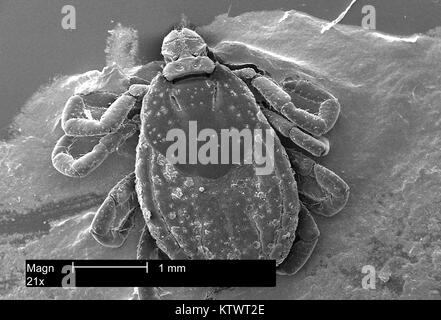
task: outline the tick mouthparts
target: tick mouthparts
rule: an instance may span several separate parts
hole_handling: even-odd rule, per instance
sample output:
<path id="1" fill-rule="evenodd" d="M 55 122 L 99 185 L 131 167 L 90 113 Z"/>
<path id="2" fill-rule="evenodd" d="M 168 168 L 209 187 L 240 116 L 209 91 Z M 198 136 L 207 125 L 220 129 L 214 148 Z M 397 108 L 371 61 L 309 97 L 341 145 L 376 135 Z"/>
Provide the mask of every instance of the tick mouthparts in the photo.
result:
<path id="1" fill-rule="evenodd" d="M 207 57 L 203 56 L 201 57 L 185 57 L 169 63 L 164 67 L 163 74 L 168 81 L 172 81 L 178 78 L 187 77 L 193 75 L 210 74 L 214 71 L 215 67 L 215 63 Z"/>

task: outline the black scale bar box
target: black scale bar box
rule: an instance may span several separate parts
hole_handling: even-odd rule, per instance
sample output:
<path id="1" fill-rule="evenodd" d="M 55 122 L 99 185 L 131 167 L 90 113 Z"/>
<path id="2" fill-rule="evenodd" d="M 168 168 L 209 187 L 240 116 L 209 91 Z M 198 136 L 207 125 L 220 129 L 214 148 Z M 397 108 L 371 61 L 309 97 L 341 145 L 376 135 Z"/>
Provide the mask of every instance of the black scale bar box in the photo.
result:
<path id="1" fill-rule="evenodd" d="M 26 286 L 31 287 L 272 287 L 276 286 L 276 265 L 275 260 L 26 260 Z"/>

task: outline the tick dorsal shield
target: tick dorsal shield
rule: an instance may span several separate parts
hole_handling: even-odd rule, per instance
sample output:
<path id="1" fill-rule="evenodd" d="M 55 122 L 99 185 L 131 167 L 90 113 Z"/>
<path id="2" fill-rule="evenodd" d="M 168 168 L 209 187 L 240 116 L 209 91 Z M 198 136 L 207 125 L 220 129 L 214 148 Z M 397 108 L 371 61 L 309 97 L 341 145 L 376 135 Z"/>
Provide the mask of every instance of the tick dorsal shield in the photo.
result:
<path id="1" fill-rule="evenodd" d="M 150 90 L 144 101 L 144 106 L 141 116 L 143 125 L 142 129 L 149 144 L 179 170 L 187 174 L 209 178 L 218 178 L 223 176 L 236 166 L 243 164 L 251 164 L 258 159 L 254 159 L 254 153 L 257 142 L 263 144 L 258 146 L 259 151 L 267 146 L 263 141 L 266 136 L 266 130 L 271 133 L 271 129 L 264 118 L 258 116 L 260 110 L 251 93 L 241 80 L 236 77 L 232 72 L 223 66 L 217 65 L 215 71 L 208 77 L 192 77 L 174 82 L 167 81 L 164 77 L 158 76 L 153 82 Z M 259 141 L 255 141 L 257 137 L 261 137 Z"/>

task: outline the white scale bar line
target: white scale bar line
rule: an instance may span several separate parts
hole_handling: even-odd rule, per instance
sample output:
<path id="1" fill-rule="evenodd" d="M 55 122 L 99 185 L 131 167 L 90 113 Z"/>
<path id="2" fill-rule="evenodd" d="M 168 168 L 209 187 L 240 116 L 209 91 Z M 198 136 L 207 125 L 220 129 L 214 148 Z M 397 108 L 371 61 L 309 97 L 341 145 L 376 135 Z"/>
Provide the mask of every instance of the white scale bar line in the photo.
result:
<path id="1" fill-rule="evenodd" d="M 145 266 L 75 266 L 76 269 L 83 268 L 140 268 L 144 269 L 147 267 Z"/>
<path id="2" fill-rule="evenodd" d="M 148 272 L 148 263 L 147 261 L 145 266 L 75 266 L 73 262 L 72 263 L 72 273 L 75 273 L 75 269 L 94 269 L 98 268 L 109 269 L 127 269 L 125 268 L 132 269 L 145 269 L 147 274 Z"/>

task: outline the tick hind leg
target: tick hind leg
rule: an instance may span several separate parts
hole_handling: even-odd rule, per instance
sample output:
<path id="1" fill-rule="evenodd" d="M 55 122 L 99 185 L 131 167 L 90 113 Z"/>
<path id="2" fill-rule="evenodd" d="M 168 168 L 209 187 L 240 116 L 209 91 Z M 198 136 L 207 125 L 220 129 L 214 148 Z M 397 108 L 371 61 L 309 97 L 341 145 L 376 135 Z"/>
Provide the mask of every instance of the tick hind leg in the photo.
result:
<path id="1" fill-rule="evenodd" d="M 318 241 L 320 234 L 319 230 L 312 216 L 306 208 L 306 207 L 302 205 L 299 214 L 299 218 L 295 240 L 288 255 L 282 263 L 277 267 L 277 273 L 283 275 L 292 275 L 298 272 L 309 259 Z"/>
<path id="2" fill-rule="evenodd" d="M 104 246 L 113 247 L 120 247 L 125 241 L 134 225 L 135 215 L 141 215 L 141 211 L 139 205 L 135 189 L 135 174 L 131 173 L 124 178 L 116 185 L 112 189 L 98 210 L 92 222 L 91 228 L 90 232 L 96 240 Z"/>
<path id="3" fill-rule="evenodd" d="M 302 202 L 311 212 L 325 216 L 333 216 L 344 208 L 349 197 L 349 187 L 343 179 L 330 170 L 317 163 L 300 152 L 290 149 L 286 149 L 289 158 L 292 166 L 296 174 L 296 179 L 298 186 L 299 197 Z"/>
<path id="4" fill-rule="evenodd" d="M 137 260 L 164 260 L 169 259 L 165 253 L 164 253 L 157 247 L 156 242 L 150 233 L 147 226 L 144 226 L 139 242 L 137 252 Z M 160 288 L 150 287 L 139 287 L 135 289 L 135 294 L 139 300 L 157 300 L 168 293 Z"/>

